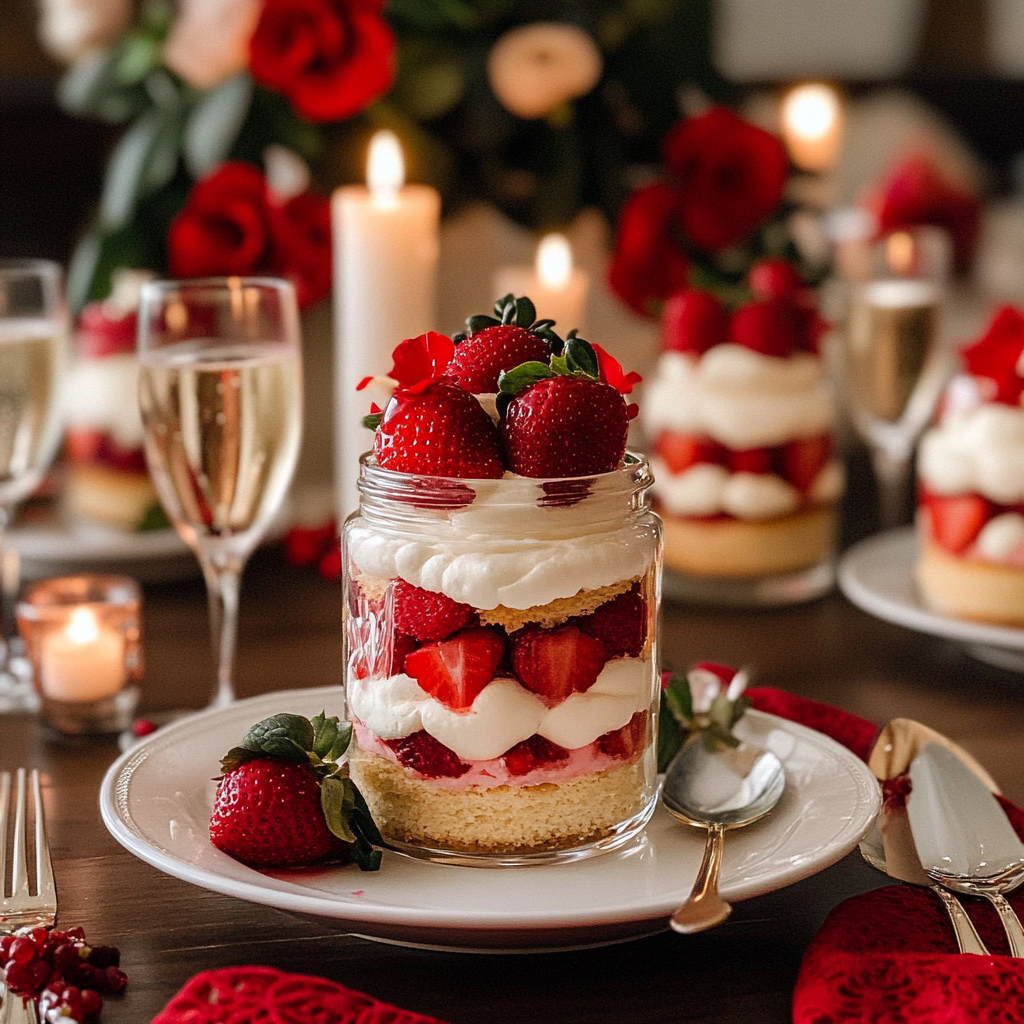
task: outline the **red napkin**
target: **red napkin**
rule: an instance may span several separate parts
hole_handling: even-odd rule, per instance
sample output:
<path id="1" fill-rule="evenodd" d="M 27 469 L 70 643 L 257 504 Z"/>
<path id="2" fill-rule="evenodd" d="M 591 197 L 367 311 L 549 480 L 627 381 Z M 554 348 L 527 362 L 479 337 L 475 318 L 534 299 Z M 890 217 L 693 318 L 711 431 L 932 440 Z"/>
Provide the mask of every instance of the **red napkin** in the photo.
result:
<path id="1" fill-rule="evenodd" d="M 150 1024 L 444 1024 L 434 1018 L 401 1009 L 322 978 L 286 973 L 267 967 L 247 966 L 201 972 L 190 980 Z"/>
<path id="2" fill-rule="evenodd" d="M 794 993 L 793 1024 L 1021 1024 L 1024 1020 L 1024 960 L 1011 959 L 1005 935 L 994 909 L 983 899 L 962 897 L 981 939 L 994 956 L 958 955 L 955 938 L 945 911 L 934 893 L 922 887 L 902 884 L 887 886 L 846 900 L 831 912 L 804 956 Z M 873 723 L 844 711 L 777 690 L 763 688 L 746 691 L 754 707 L 822 731 L 867 761 L 878 729 Z M 998 797 L 1014 830 L 1024 841 L 1024 810 Z M 1018 915 L 1024 915 L 1024 891 L 1009 898 Z"/>

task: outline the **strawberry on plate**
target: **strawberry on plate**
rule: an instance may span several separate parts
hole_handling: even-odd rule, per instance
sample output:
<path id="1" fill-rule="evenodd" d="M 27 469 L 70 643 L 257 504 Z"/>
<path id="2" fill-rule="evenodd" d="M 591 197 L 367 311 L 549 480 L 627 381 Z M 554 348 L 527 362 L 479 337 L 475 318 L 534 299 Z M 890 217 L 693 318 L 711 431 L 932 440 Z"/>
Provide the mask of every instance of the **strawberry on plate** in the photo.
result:
<path id="1" fill-rule="evenodd" d="M 382 839 L 362 797 L 349 776 L 348 764 L 337 761 L 347 750 L 353 732 L 350 725 L 321 713 L 311 721 L 301 716 L 283 713 L 261 721 L 224 758 L 210 822 L 211 841 L 215 847 L 249 866 L 261 868 L 286 868 L 306 866 L 327 860 L 354 860 L 362 870 L 376 870 L 380 867 Z"/>
<path id="2" fill-rule="evenodd" d="M 578 477 L 610 472 L 619 467 L 625 453 L 630 415 L 622 395 L 613 386 L 600 381 L 597 357 L 591 345 L 570 333 L 563 354 L 552 358 L 550 367 L 540 362 L 527 362 L 500 376 L 497 406 L 501 417 L 500 430 L 510 470 L 523 476 L 535 478 Z"/>
<path id="3" fill-rule="evenodd" d="M 596 681 L 609 657 L 602 641 L 584 632 L 575 625 L 565 625 L 552 629 L 528 626 L 514 633 L 511 639 L 513 671 L 524 687 L 541 697 L 550 706 L 557 705 L 574 693 L 586 692 Z"/>
<path id="4" fill-rule="evenodd" d="M 457 335 L 455 352 L 445 372 L 445 376 L 453 379 L 467 391 L 476 394 L 492 394 L 497 392 L 499 374 L 528 361 L 547 362 L 554 348 L 561 348 L 561 341 L 552 333 L 553 320 L 536 320 L 536 310 L 529 298 L 507 295 L 496 303 L 494 309 L 495 316 L 477 315 L 467 319 L 467 335 Z"/>
<path id="5" fill-rule="evenodd" d="M 944 496 L 922 490 L 921 500 L 928 513 L 930 535 L 937 544 L 951 554 L 960 555 L 974 542 L 992 512 L 992 507 L 989 501 L 980 495 L 971 493 L 951 496 Z"/>
<path id="6" fill-rule="evenodd" d="M 832 437 L 826 433 L 811 437 L 796 439 L 785 444 L 782 451 L 783 472 L 787 481 L 800 491 L 806 493 L 810 488 L 816 478 L 832 457 Z"/>
<path id="7" fill-rule="evenodd" d="M 407 655 L 404 664 L 405 673 L 415 679 L 421 688 L 447 707 L 457 711 L 468 711 L 478 695 L 492 680 L 505 655 L 505 636 L 499 629 L 484 627 L 472 627 L 456 634 L 447 640 L 425 645 Z"/>
<path id="8" fill-rule="evenodd" d="M 374 453 L 379 467 L 397 472 L 445 477 L 485 479 L 501 478 L 504 471 L 500 441 L 494 423 L 475 398 L 454 382 L 442 379 L 430 379 L 412 387 L 396 391 L 384 411 L 374 437 Z"/>

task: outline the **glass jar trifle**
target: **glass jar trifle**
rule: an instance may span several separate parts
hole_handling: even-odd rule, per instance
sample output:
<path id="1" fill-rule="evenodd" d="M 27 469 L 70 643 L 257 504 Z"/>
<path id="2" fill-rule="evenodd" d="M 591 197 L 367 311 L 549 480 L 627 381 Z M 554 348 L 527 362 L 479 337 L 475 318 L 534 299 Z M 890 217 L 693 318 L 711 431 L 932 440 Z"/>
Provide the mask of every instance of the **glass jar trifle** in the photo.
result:
<path id="1" fill-rule="evenodd" d="M 844 473 L 834 447 L 834 399 L 826 380 L 817 342 L 823 326 L 812 303 L 787 265 L 774 261 L 751 272 L 754 298 L 730 312 L 714 294 L 693 288 L 668 299 L 663 319 L 663 351 L 656 375 L 644 393 L 643 424 L 651 445 L 656 507 L 665 524 L 666 594 L 682 598 L 735 605 L 780 604 L 812 598 L 830 589 L 834 576 L 833 558 Z"/>
<path id="2" fill-rule="evenodd" d="M 661 527 L 647 500 L 651 479 L 646 459 L 625 453 L 627 406 L 595 361 L 563 374 L 555 353 L 530 361 L 533 376 L 516 371 L 522 353 L 500 356 L 512 366 L 488 398 L 460 384 L 460 368 L 474 349 L 494 348 L 478 330 L 452 354 L 436 334 L 402 344 L 441 350 L 427 380 L 400 380 L 376 430 L 373 455 L 364 456 L 359 483 L 360 510 L 343 529 L 347 705 L 356 736 L 350 769 L 386 842 L 401 851 L 428 858 L 476 864 L 515 864 L 580 857 L 615 848 L 640 833 L 656 802 L 655 718 L 660 694 L 656 626 L 660 587 Z M 590 440 L 583 452 L 562 414 L 581 426 Z M 403 378 L 403 360 L 396 351 L 395 378 Z"/>
<path id="3" fill-rule="evenodd" d="M 936 611 L 953 617 L 1012 626 L 1024 626 L 1024 342 L 1024 314 L 1008 306 L 998 311 L 984 336 L 963 351 L 964 372 L 953 379 L 941 401 L 936 424 L 923 436 L 918 453 L 918 526 L 922 549 L 914 571 L 923 602 Z"/>

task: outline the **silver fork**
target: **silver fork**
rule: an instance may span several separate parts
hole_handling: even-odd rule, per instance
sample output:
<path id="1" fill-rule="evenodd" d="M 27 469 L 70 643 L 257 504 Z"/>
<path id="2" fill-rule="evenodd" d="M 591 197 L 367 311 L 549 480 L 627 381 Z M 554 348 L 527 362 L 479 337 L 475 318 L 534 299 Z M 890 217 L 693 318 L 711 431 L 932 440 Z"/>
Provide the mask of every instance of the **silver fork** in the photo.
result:
<path id="1" fill-rule="evenodd" d="M 25 768 L 16 771 L 13 846 L 11 853 L 11 872 L 7 873 L 7 837 L 10 819 L 12 781 L 11 772 L 0 773 L 0 934 L 8 934 L 22 928 L 52 927 L 56 920 L 57 900 L 50 855 L 46 836 L 38 770 L 31 771 L 31 784 L 35 814 L 34 840 L 36 875 L 36 892 L 30 892 L 28 869 L 27 789 Z M 34 1002 L 11 995 L 0 984 L 0 1024 L 38 1024 Z M 9 885 L 11 895 L 5 895 Z"/>

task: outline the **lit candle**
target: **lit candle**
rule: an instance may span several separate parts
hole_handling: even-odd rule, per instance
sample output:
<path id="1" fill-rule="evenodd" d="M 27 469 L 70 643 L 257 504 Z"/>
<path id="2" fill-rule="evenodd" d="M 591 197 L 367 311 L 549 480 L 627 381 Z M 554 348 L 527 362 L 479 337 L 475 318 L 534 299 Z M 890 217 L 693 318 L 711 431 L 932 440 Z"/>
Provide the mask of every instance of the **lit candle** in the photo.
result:
<path id="1" fill-rule="evenodd" d="M 122 689 L 126 678 L 124 637 L 119 631 L 99 623 L 94 612 L 87 608 L 76 608 L 65 627 L 51 632 L 43 638 L 41 656 L 41 686 L 45 696 L 59 701 L 85 703 L 97 701 L 114 695 Z"/>
<path id="2" fill-rule="evenodd" d="M 831 169 L 837 160 L 842 137 L 842 106 L 837 92 L 830 86 L 818 83 L 811 83 L 794 87 L 784 98 L 781 111 L 781 128 L 782 136 L 792 160 L 800 169 L 811 172 L 823 172 Z"/>
<path id="3" fill-rule="evenodd" d="M 380 131 L 371 140 L 367 171 L 367 186 L 347 186 L 337 189 L 332 198 L 332 226 L 334 245 L 335 342 L 335 473 L 340 517 L 346 516 L 358 506 L 358 457 L 372 446 L 372 435 L 360 422 L 369 411 L 365 397 L 355 391 L 363 377 L 385 374 L 391 367 L 391 353 L 399 342 L 434 328 L 436 316 L 436 276 L 439 247 L 440 196 L 435 189 L 419 184 L 405 184 L 404 160 L 398 139 L 391 131 Z"/>
<path id="4" fill-rule="evenodd" d="M 534 267 L 507 266 L 498 268 L 493 279 L 496 299 L 510 293 L 517 297 L 528 296 L 536 307 L 538 318 L 555 320 L 557 332 L 564 336 L 571 328 L 583 329 L 583 316 L 589 289 L 589 275 L 573 266 L 572 252 L 567 239 L 562 234 L 552 233 L 542 238 L 537 250 Z"/>

